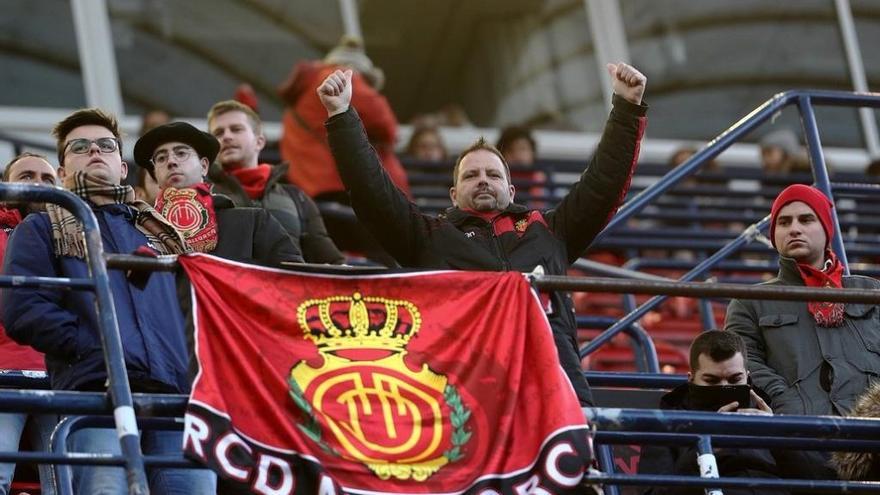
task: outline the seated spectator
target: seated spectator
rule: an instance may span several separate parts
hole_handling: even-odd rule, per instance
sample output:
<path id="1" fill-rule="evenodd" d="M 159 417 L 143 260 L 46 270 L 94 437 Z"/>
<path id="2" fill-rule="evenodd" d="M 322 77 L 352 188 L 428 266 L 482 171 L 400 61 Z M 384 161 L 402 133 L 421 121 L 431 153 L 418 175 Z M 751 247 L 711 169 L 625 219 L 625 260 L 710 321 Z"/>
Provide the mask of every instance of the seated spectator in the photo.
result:
<path id="1" fill-rule="evenodd" d="M 284 261 L 303 262 L 302 255 L 278 221 L 265 210 L 258 208 L 236 208 L 227 196 L 211 194 L 211 186 L 203 181 L 221 146 L 215 137 L 184 122 L 175 122 L 154 128 L 139 139 L 134 148 L 134 157 L 139 166 L 153 176 L 161 189 L 155 208 L 181 232 L 194 250 L 213 254 L 223 258 L 274 266 Z"/>
<path id="2" fill-rule="evenodd" d="M 746 365 L 748 352 L 744 341 L 735 333 L 716 330 L 710 330 L 699 335 L 693 342 L 690 349 L 690 370 L 688 374 L 688 383 L 680 385 L 662 397 L 660 404 L 660 409 L 729 412 L 743 414 L 772 415 L 772 410 L 762 396 L 764 392 L 751 386 Z M 664 446 L 650 445 L 642 448 L 638 469 L 639 474 L 693 475 L 699 476 L 696 446 Z M 714 452 L 720 477 L 778 477 L 776 462 L 770 451 L 764 449 L 716 448 Z M 704 489 L 691 487 L 652 487 L 642 493 L 649 495 L 703 495 Z M 743 405 L 734 400 L 729 402 L 722 391 L 734 391 L 733 385 L 747 391 L 751 402 Z M 724 488 L 725 495 L 754 494 L 782 494 L 786 491 Z"/>
<path id="3" fill-rule="evenodd" d="M 543 171 L 535 169 L 535 164 L 537 157 L 537 144 L 529 128 L 518 126 L 510 126 L 503 129 L 495 147 L 501 152 L 511 169 L 511 177 L 514 182 L 523 183 L 525 189 L 532 198 L 536 206 L 542 206 L 546 203 L 543 198 L 547 191 L 543 186 L 547 179 L 546 175 Z"/>
<path id="4" fill-rule="evenodd" d="M 104 252 L 127 254 L 148 248 L 159 254 L 183 254 L 192 250 L 170 223 L 144 202 L 135 200 L 132 187 L 120 185 L 129 170 L 123 159 L 117 119 L 95 108 L 75 111 L 55 126 L 60 176 L 65 187 L 88 203 L 99 224 Z M 2 294 L 3 322 L 10 338 L 45 354 L 51 386 L 56 390 L 107 392 L 108 382 L 93 292 L 85 291 L 65 292 L 45 287 L 5 289 Z M 179 305 L 174 274 L 157 272 L 135 287 L 123 271 L 113 270 L 108 273 L 130 386 L 133 392 L 185 394 L 189 392 L 188 355 L 183 316 Z M 4 270 L 7 275 L 76 278 L 90 278 L 82 224 L 63 208 L 49 204 L 46 213 L 29 215 L 15 230 L 7 247 Z M 216 492 L 216 475 L 206 469 L 148 468 L 147 473 L 152 493 L 184 493 L 212 495 Z M 74 493 L 126 493 L 128 485 L 124 468 L 113 466 L 74 466 L 73 471 Z M 115 429 L 87 428 L 73 433 L 69 440 L 70 451 L 120 456 L 120 436 Z M 181 454 L 183 432 L 144 429 L 139 438 L 145 454 Z"/>
<path id="5" fill-rule="evenodd" d="M 327 133 L 323 125 L 326 115 L 319 99 L 314 91 L 328 75 L 339 69 L 351 68 L 354 72 L 355 104 L 359 110 L 369 142 L 379 153 L 384 167 L 397 187 L 409 196 L 409 186 L 405 171 L 394 153 L 396 141 L 398 122 L 388 101 L 380 92 L 384 83 L 384 73 L 365 55 L 363 43 L 359 38 L 344 36 L 336 47 L 328 53 L 324 61 L 310 61 L 298 63 L 288 78 L 279 88 L 279 93 L 286 106 L 283 118 L 283 132 L 280 144 L 282 158 L 292 165 L 287 174 L 290 181 L 316 200 L 350 204 L 327 142 Z"/>
<path id="6" fill-rule="evenodd" d="M 809 172 L 811 168 L 804 155 L 797 136 L 791 129 L 783 128 L 766 134 L 760 141 L 761 163 L 764 174 L 779 174 L 797 172 Z"/>
<path id="7" fill-rule="evenodd" d="M 447 160 L 447 151 L 442 137 L 439 131 L 436 127 L 428 126 L 416 126 L 414 129 L 406 148 L 406 155 L 413 160 L 423 162 L 441 162 Z"/>
<path id="8" fill-rule="evenodd" d="M 208 171 L 208 180 L 214 184 L 213 192 L 228 196 L 236 207 L 258 207 L 266 210 L 282 225 L 307 262 L 314 263 L 343 263 L 344 257 L 329 236 L 316 204 L 297 187 L 282 182 L 287 172 L 287 164 L 274 165 L 259 163 L 259 153 L 265 145 L 261 119 L 251 108 L 236 101 L 229 100 L 216 103 L 208 112 L 208 125 L 210 132 L 220 143 L 219 155 Z"/>
<path id="9" fill-rule="evenodd" d="M 1 413 L 0 418 L 0 451 L 9 452 L 18 450 L 22 434 L 26 431 L 33 450 L 50 451 L 50 435 L 59 419 L 53 414 Z M 26 152 L 12 159 L 6 166 L 3 172 L 3 182 L 55 186 L 57 178 L 56 172 L 45 156 Z M 27 370 L 46 371 L 45 362 L 42 354 L 29 347 L 20 345 L 8 338 L 4 328 L 0 324 L 0 369 L 11 370 Z M 33 206 L 23 205 L 0 205 L 0 265 L 2 262 L 9 235 L 28 213 L 34 211 Z M 39 468 L 40 490 L 43 495 L 55 494 L 52 466 L 40 464 Z M 9 493 L 16 466 L 16 463 L 0 463 L 0 494 L 4 495 Z"/>
<path id="10" fill-rule="evenodd" d="M 832 463 L 840 478 L 846 480 L 869 481 L 880 481 L 880 452 L 834 452 L 832 456 Z M 875 382 L 857 401 L 855 406 L 849 416 L 855 418 L 863 418 L 880 419 L 880 382 Z"/>

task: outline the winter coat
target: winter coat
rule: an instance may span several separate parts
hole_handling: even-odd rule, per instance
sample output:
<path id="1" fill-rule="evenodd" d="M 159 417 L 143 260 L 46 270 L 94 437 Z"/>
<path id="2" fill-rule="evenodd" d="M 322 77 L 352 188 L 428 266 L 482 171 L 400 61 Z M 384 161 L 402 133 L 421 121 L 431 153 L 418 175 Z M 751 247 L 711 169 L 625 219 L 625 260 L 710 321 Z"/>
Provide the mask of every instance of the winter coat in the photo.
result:
<path id="1" fill-rule="evenodd" d="M 289 179 L 311 197 L 345 191 L 327 142 L 327 136 L 323 124 L 328 115 L 315 90 L 329 74 L 344 67 L 316 62 L 305 62 L 297 65 L 289 78 L 281 87 L 280 94 L 287 107 L 283 117 L 283 130 L 280 146 L 282 158 L 291 164 Z M 369 85 L 359 73 L 355 72 L 352 79 L 353 91 L 352 104 L 360 111 L 369 141 L 378 152 L 383 166 L 395 184 L 409 195 L 409 187 L 405 172 L 394 152 L 398 124 L 390 105 L 385 97 Z"/>
<path id="2" fill-rule="evenodd" d="M 213 195 L 213 202 L 216 215 L 218 235 L 217 246 L 210 254 L 227 259 L 270 266 L 275 266 L 284 261 L 303 262 L 303 257 L 279 222 L 265 210 L 258 208 L 236 208 L 230 198 L 220 195 Z"/>
<path id="3" fill-rule="evenodd" d="M 17 288 L 3 290 L 3 319 L 8 335 L 17 342 L 28 345 L 44 353 L 52 388 L 65 390 L 94 390 L 102 388 L 107 378 L 99 333 L 94 292 L 81 290 L 67 291 L 43 288 Z M 108 274 L 128 375 L 133 390 L 176 393 L 187 393 L 189 389 L 187 374 L 187 352 L 183 326 L 183 318 L 177 298 L 174 273 L 153 272 L 141 289 L 128 281 L 123 270 L 109 270 Z M 57 256 L 54 252 L 50 221 L 46 213 L 29 215 L 15 230 L 10 238 L 4 265 L 4 274 L 20 276 L 87 278 L 89 274 L 86 262 L 78 258 Z M 135 211 L 126 205 L 114 204 L 92 208 L 97 219 L 105 252 L 127 254 L 148 243 L 143 233 L 134 227 Z"/>
<path id="4" fill-rule="evenodd" d="M 404 267 L 497 271 L 512 270 L 530 272 L 540 265 L 547 274 L 564 275 L 570 263 L 579 258 L 616 210 L 627 190 L 638 155 L 639 144 L 646 122 L 646 106 L 634 104 L 615 96 L 613 109 L 592 161 L 578 182 L 555 209 L 545 211 L 531 210 L 513 203 L 490 223 L 457 208 L 450 208 L 444 215 L 434 217 L 422 214 L 381 170 L 378 156 L 369 145 L 357 112 L 352 108 L 327 120 L 328 137 L 338 167 L 352 199 L 352 206 L 359 219 L 390 254 Z M 550 295 L 551 311 L 549 316 L 561 363 L 583 404 L 592 404 L 592 398 L 582 373 L 577 349 L 575 314 L 569 293 L 555 292 Z"/>
<path id="5" fill-rule="evenodd" d="M 865 391 L 871 382 L 880 379 L 880 307 L 868 304 L 846 304 L 844 325 L 834 328 L 819 327 L 810 314 L 806 302 L 786 301 L 732 300 L 727 311 L 725 329 L 735 331 L 743 337 L 748 347 L 748 365 L 753 382 L 768 393 L 775 413 L 809 415 L 845 415 L 851 410 L 857 397 Z M 782 286 L 804 286 L 794 259 L 781 257 L 778 276 L 764 284 Z M 859 276 L 844 276 L 843 288 L 880 289 L 880 282 L 871 278 Z"/>
<path id="6" fill-rule="evenodd" d="M 295 248 L 301 252 L 306 262 L 313 263 L 329 263 L 338 264 L 344 262 L 344 255 L 338 250 L 327 232 L 315 202 L 295 186 L 280 183 L 286 174 L 288 165 L 284 164 L 274 166 L 267 182 L 263 196 L 256 200 L 252 200 L 243 189 L 237 178 L 225 172 L 217 162 L 210 166 L 208 177 L 209 181 L 214 184 L 213 193 L 228 196 L 237 207 L 253 207 L 265 209 L 276 218 L 290 236 Z"/>
<path id="7" fill-rule="evenodd" d="M 638 474 L 651 474 L 699 476 L 696 445 L 685 446 L 648 445 L 641 448 L 638 470 Z M 767 449 L 713 448 L 720 477 L 736 477 L 779 478 L 778 470 L 772 453 Z M 688 384 L 681 384 L 661 398 L 660 409 L 669 410 L 691 410 L 688 399 Z M 703 495 L 704 489 L 694 487 L 652 487 L 643 492 L 644 495 Z M 749 495 L 754 494 L 781 495 L 789 493 L 783 490 L 736 488 L 723 488 L 724 495 Z M 760 395 L 764 396 L 763 390 L 753 389 Z"/>

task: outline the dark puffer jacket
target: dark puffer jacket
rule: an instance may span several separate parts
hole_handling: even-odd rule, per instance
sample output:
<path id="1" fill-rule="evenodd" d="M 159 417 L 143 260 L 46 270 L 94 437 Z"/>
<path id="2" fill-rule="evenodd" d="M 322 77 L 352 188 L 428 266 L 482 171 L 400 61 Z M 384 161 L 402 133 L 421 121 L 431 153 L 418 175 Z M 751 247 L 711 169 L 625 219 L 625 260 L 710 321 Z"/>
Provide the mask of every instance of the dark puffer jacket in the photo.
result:
<path id="1" fill-rule="evenodd" d="M 383 171 L 376 153 L 369 143 L 357 113 L 353 108 L 326 121 L 328 137 L 340 174 L 351 196 L 352 206 L 357 215 L 387 251 L 404 267 L 493 271 L 512 270 L 530 272 L 540 265 L 547 274 L 564 275 L 570 263 L 579 258 L 617 209 L 628 188 L 638 156 L 639 144 L 645 128 L 647 106 L 633 104 L 615 95 L 613 108 L 595 154 L 582 176 L 556 208 L 546 211 L 530 210 L 521 205 L 511 204 L 490 223 L 457 208 L 450 208 L 444 215 L 434 217 L 422 214 L 393 183 Z M 582 404 L 592 405 L 592 398 L 588 385 L 581 371 L 575 334 L 576 325 L 572 301 L 568 293 L 556 292 L 550 295 L 552 312 L 549 316 L 561 364 L 572 383 Z"/>

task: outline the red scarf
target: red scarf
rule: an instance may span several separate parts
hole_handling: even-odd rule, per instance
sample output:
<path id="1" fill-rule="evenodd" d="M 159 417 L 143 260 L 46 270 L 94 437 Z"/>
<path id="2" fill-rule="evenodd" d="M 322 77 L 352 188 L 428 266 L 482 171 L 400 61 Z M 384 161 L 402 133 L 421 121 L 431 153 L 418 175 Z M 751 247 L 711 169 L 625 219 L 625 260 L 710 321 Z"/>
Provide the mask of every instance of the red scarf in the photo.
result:
<path id="1" fill-rule="evenodd" d="M 825 270 L 820 270 L 808 264 L 802 263 L 796 264 L 804 282 L 807 287 L 826 288 L 842 288 L 843 266 L 833 252 L 829 250 Z M 844 318 L 844 304 L 828 302 L 808 302 L 808 310 L 818 325 L 822 327 L 836 327 L 842 325 Z"/>
<path id="2" fill-rule="evenodd" d="M 272 168 L 267 164 L 261 164 L 255 167 L 234 169 L 229 172 L 237 178 L 248 197 L 252 199 L 258 199 L 263 196 Z"/>
<path id="3" fill-rule="evenodd" d="M 197 252 L 210 253 L 216 248 L 218 235 L 216 215 L 211 194 L 211 186 L 205 183 L 200 183 L 190 187 L 178 189 L 171 187 L 161 190 L 157 198 L 155 208 L 179 231 L 190 246 Z"/>
<path id="4" fill-rule="evenodd" d="M 12 229 L 18 225 L 22 220 L 21 214 L 17 208 L 12 208 L 0 207 L 0 228 L 5 229 Z"/>

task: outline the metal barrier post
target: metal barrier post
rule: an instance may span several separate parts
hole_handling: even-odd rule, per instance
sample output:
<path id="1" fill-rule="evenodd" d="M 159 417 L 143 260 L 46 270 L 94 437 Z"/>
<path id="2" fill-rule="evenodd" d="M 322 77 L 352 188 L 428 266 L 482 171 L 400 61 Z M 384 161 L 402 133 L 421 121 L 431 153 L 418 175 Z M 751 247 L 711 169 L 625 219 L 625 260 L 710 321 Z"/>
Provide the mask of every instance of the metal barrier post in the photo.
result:
<path id="1" fill-rule="evenodd" d="M 827 168 L 821 146 L 821 140 L 815 115 L 810 96 L 803 95 L 798 97 L 797 103 L 800 111 L 802 124 L 816 187 L 820 190 L 834 203 L 834 198 Z M 832 215 L 834 237 L 831 241 L 832 248 L 843 265 L 845 275 L 849 275 L 850 273 L 837 213 L 835 208 Z"/>
<path id="2" fill-rule="evenodd" d="M 697 452 L 698 454 L 697 461 L 701 478 L 719 478 L 719 473 L 717 463 L 711 444 L 711 437 L 704 435 L 700 435 L 697 442 Z M 722 490 L 714 488 L 705 488 L 705 495 L 723 495 Z"/>
<path id="3" fill-rule="evenodd" d="M 596 447 L 597 460 L 600 470 L 606 473 L 614 473 L 615 469 L 613 457 L 613 452 L 611 446 L 607 444 L 602 444 L 597 446 Z M 619 495 L 619 489 L 617 485 L 608 484 L 603 487 L 604 495 Z"/>
<path id="4" fill-rule="evenodd" d="M 123 356 L 123 350 L 103 252 L 103 246 L 96 218 L 90 208 L 82 199 L 68 191 L 41 186 L 0 183 L 0 199 L 24 202 L 48 202 L 55 203 L 71 212 L 82 222 L 85 234 L 88 269 L 94 280 L 95 302 L 103 351 L 109 382 L 109 392 L 114 408 L 114 417 L 122 451 L 126 461 L 126 474 L 130 493 L 138 495 L 149 493 L 129 383 Z"/>

